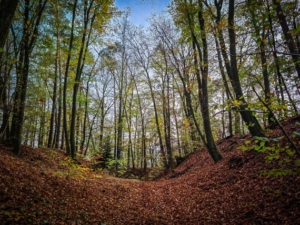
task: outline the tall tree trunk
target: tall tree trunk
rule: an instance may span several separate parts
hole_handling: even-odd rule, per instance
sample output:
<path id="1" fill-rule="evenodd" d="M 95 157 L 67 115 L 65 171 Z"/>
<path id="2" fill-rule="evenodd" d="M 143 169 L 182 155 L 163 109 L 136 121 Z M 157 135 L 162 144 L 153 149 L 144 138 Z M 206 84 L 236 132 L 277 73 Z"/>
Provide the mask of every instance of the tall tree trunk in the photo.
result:
<path id="1" fill-rule="evenodd" d="M 225 89 L 226 96 L 227 100 L 233 99 L 232 95 L 229 88 L 228 82 L 226 78 L 225 72 L 223 66 L 221 54 L 220 46 L 216 36 L 214 36 L 214 38 L 216 46 L 217 53 L 219 65 L 219 68 L 222 78 Z M 228 109 L 229 127 L 229 136 L 231 136 L 233 135 L 232 122 L 232 113 L 230 109 Z"/>
<path id="2" fill-rule="evenodd" d="M 194 142 L 200 142 L 201 139 L 206 147 L 206 142 L 204 136 L 201 131 L 197 120 L 195 116 L 192 101 L 191 85 L 192 81 L 191 82 L 190 78 L 186 65 L 181 71 L 177 63 L 174 63 L 173 64 L 173 65 L 176 69 L 176 71 L 182 83 L 183 93 L 182 99 L 185 115 L 189 123 L 191 140 Z M 174 49 L 169 47 L 169 49 L 175 61 L 175 62 L 179 61 L 176 56 L 174 52 Z M 186 57 L 181 57 L 184 58 Z"/>
<path id="3" fill-rule="evenodd" d="M 280 1 L 276 0 L 273 0 L 273 3 L 276 7 L 276 11 L 278 19 L 280 24 L 286 41 L 287 47 L 288 47 L 291 54 L 292 59 L 297 73 L 299 78 L 300 78 L 300 60 L 299 53 L 300 50 L 297 50 L 297 46 L 291 33 L 287 23 L 285 14 L 283 12 Z"/>
<path id="4" fill-rule="evenodd" d="M 180 157 L 182 157 L 181 143 L 180 140 L 179 125 L 177 116 L 176 107 L 175 90 L 174 86 L 175 86 L 173 83 L 172 94 L 172 109 L 174 110 L 172 110 L 174 118 L 176 132 L 177 140 L 177 146 L 178 152 Z"/>
<path id="5" fill-rule="evenodd" d="M 94 1 L 91 1 L 89 6 L 87 2 L 88 1 L 84 1 L 84 27 L 81 42 L 80 50 L 77 64 L 75 81 L 73 89 L 72 102 L 71 122 L 70 127 L 70 156 L 74 159 L 76 159 L 76 152 L 77 152 L 75 140 L 76 123 L 77 101 L 77 95 L 79 90 L 79 86 L 81 82 L 81 77 L 84 65 L 85 65 L 85 58 L 87 51 L 87 50 L 89 43 L 90 36 L 93 24 L 95 17 L 95 13 L 91 18 L 90 15 L 91 8 L 92 6 Z"/>
<path id="6" fill-rule="evenodd" d="M 141 119 L 142 137 L 142 147 L 143 165 L 143 171 L 145 175 L 147 168 L 147 161 L 146 144 L 146 138 L 145 119 L 143 113 L 141 101 L 141 99 L 137 85 L 136 81 L 134 80 L 134 76 L 132 73 L 132 78 L 134 83 L 137 94 L 139 110 Z M 134 160 L 133 155 L 132 156 L 132 160 Z M 133 166 L 134 168 L 134 164 L 133 162 Z M 133 92 L 132 93 L 133 95 Z"/>
<path id="7" fill-rule="evenodd" d="M 278 84 L 278 86 L 280 90 L 281 101 L 284 101 L 283 85 L 288 96 L 289 100 L 293 107 L 295 114 L 299 113 L 298 112 L 298 110 L 293 100 L 287 87 L 284 79 L 280 70 L 279 61 L 277 54 L 277 50 L 275 42 L 275 34 L 273 28 L 272 20 L 271 15 L 270 5 L 268 4 L 267 3 L 268 14 L 268 18 L 270 26 L 271 36 L 273 52 L 273 56 L 276 69 L 277 77 L 279 86 Z"/>
<path id="8" fill-rule="evenodd" d="M 166 51 L 163 46 L 162 48 L 161 46 L 160 50 L 163 56 L 165 65 L 162 80 L 162 105 L 163 115 L 164 133 L 166 148 L 167 153 L 168 157 L 168 169 L 173 169 L 175 165 L 174 166 L 173 157 L 173 153 L 171 143 L 171 126 L 170 99 L 170 80 L 168 68 L 168 63 L 166 55 Z"/>
<path id="9" fill-rule="evenodd" d="M 236 95 L 236 99 L 241 102 L 239 109 L 241 115 L 252 136 L 256 136 L 263 137 L 264 135 L 260 125 L 259 124 L 255 116 L 253 116 L 251 111 L 247 109 L 248 107 L 247 103 L 244 97 L 239 78 L 236 56 L 236 38 L 234 20 L 234 15 L 235 11 L 234 6 L 235 1 L 233 0 L 229 0 L 228 24 L 228 29 L 230 45 L 230 72 L 229 76 Z"/>
<path id="10" fill-rule="evenodd" d="M 258 25 L 259 21 L 258 21 L 256 16 L 255 13 L 255 6 L 253 3 L 253 1 L 249 0 L 247 4 L 251 17 L 251 21 L 252 21 L 256 36 L 257 40 L 257 44 L 259 45 L 260 51 L 261 66 L 263 77 L 264 85 L 265 101 L 269 103 L 271 98 L 270 93 L 270 85 L 268 69 L 267 62 L 267 58 L 265 48 L 266 48 L 265 44 L 265 40 L 266 36 L 264 26 L 264 18 L 261 26 L 263 26 L 261 30 L 259 26 Z M 272 124 L 272 117 L 270 113 L 267 113 L 268 117 L 268 124 Z M 262 29 L 262 34 L 261 32 Z"/>
<path id="11" fill-rule="evenodd" d="M 198 96 L 201 108 L 201 112 L 204 126 L 206 139 L 207 149 L 209 153 L 213 159 L 215 163 L 221 160 L 222 156 L 218 150 L 213 137 L 211 128 L 209 111 L 208 96 L 207 84 L 208 74 L 208 49 L 206 37 L 206 33 L 204 24 L 203 11 L 203 2 L 200 0 L 198 0 L 198 20 L 200 27 L 200 33 L 202 44 L 203 51 L 201 51 L 200 44 L 197 39 L 194 30 L 194 22 L 192 16 L 188 10 L 187 13 L 188 24 L 193 43 L 192 44 L 193 49 L 194 53 L 194 57 L 195 72 L 197 80 L 198 86 Z M 199 74 L 201 70 L 201 75 Z"/>
<path id="12" fill-rule="evenodd" d="M 234 0 L 229 0 L 228 24 L 228 29 L 230 45 L 230 49 L 229 51 L 230 57 L 230 61 L 227 53 L 225 41 L 222 30 L 221 19 L 221 13 L 223 2 L 223 0 L 218 1 L 220 2 L 215 1 L 215 5 L 217 10 L 216 20 L 216 24 L 218 27 L 217 33 L 220 44 L 221 50 L 222 55 L 224 60 L 226 71 L 233 87 L 235 93 L 235 97 L 237 101 L 242 101 L 240 106 L 239 111 L 250 132 L 254 136 L 264 136 L 261 128 L 255 116 L 253 116 L 251 111 L 247 109 L 247 103 L 244 97 L 239 78 L 237 66 L 236 53 L 236 41 L 235 37 L 234 16 Z"/>
<path id="13" fill-rule="evenodd" d="M 46 110 L 46 104 L 47 103 L 43 102 L 41 107 L 42 107 L 41 113 L 43 114 L 40 117 L 40 121 L 38 137 L 38 146 L 39 148 L 44 147 L 44 143 L 45 129 Z"/>
<path id="14" fill-rule="evenodd" d="M 55 63 L 54 80 L 54 84 L 52 102 L 51 114 L 50 121 L 49 134 L 48 141 L 48 145 L 47 143 L 48 148 L 51 148 L 53 143 L 53 139 L 55 116 L 57 110 L 56 105 L 57 105 L 56 101 L 57 95 L 57 86 L 58 74 L 58 70 L 59 62 L 58 64 L 59 58 L 59 30 L 57 25 L 56 42 L 56 54 Z"/>
<path id="15" fill-rule="evenodd" d="M 157 108 L 156 101 L 153 88 L 152 82 L 149 74 L 148 71 L 145 71 L 146 73 L 148 83 L 150 90 L 151 97 L 153 104 L 154 113 L 155 117 L 155 121 L 158 135 L 159 140 L 160 150 L 162 154 L 163 158 L 163 161 L 165 169 L 167 169 L 168 166 L 167 157 L 166 153 L 164 148 L 162 135 L 160 126 L 159 121 Z"/>
<path id="16" fill-rule="evenodd" d="M 89 81 L 88 81 L 85 95 L 85 99 L 84 112 L 84 116 L 82 128 L 82 136 L 80 146 L 80 150 L 82 153 L 84 148 L 86 137 L 86 130 L 88 115 L 88 101 L 89 85 Z"/>
<path id="17" fill-rule="evenodd" d="M 61 70 L 61 66 L 60 64 L 61 62 L 59 58 L 59 92 L 58 105 L 58 109 L 57 114 L 56 112 L 57 118 L 55 136 L 55 140 L 53 146 L 55 146 L 55 148 L 59 148 L 59 140 L 61 128 L 61 124 L 62 110 L 62 83 Z"/>
<path id="18" fill-rule="evenodd" d="M 125 109 L 125 114 L 127 122 L 128 138 L 127 156 L 127 168 L 130 168 L 130 164 L 132 149 L 132 131 L 131 133 L 132 125 L 132 116 L 131 118 L 132 110 L 132 104 L 134 92 L 133 89 L 134 91 L 133 87 L 131 93 L 130 97 L 128 110 Z"/>
<path id="19" fill-rule="evenodd" d="M 15 93 L 13 113 L 12 126 L 12 130 L 10 134 L 10 137 L 14 145 L 13 151 L 15 155 L 19 155 L 21 149 L 22 135 L 22 131 L 24 119 L 25 108 L 27 89 L 28 76 L 29 72 L 30 60 L 30 56 L 38 34 L 38 29 L 42 16 L 44 10 L 47 2 L 47 0 L 43 1 L 45 2 L 40 1 L 38 5 L 38 9 L 37 14 L 33 22 L 32 27 L 28 27 L 28 21 L 30 21 L 30 4 L 31 4 L 30 0 L 25 0 L 25 7 L 23 25 L 23 37 L 21 43 L 21 48 L 17 71 L 17 83 Z"/>
<path id="20" fill-rule="evenodd" d="M 63 125 L 64 137 L 66 144 L 66 150 L 67 154 L 71 156 L 71 149 L 70 145 L 68 128 L 67 117 L 67 100 L 66 102 L 67 96 L 67 89 L 69 70 L 71 57 L 71 53 L 73 48 L 74 32 L 75 22 L 76 12 L 77 4 L 78 0 L 75 0 L 74 2 L 72 14 L 72 18 L 71 33 L 69 45 L 68 55 L 66 65 L 64 81 L 63 92 Z M 62 145 L 63 147 L 63 142 Z"/>
<path id="21" fill-rule="evenodd" d="M 15 94 L 15 102 L 13 110 L 12 126 L 11 135 L 11 139 L 14 145 L 14 149 L 13 150 L 14 154 L 18 156 L 21 150 L 22 133 L 24 117 L 27 88 L 28 75 L 29 71 L 29 45 L 28 47 L 29 40 L 29 36 L 26 30 L 23 32 L 26 32 L 24 40 L 24 49 L 21 54 L 20 59 L 20 64 L 21 64 L 18 70 L 17 75 L 17 84 Z"/>

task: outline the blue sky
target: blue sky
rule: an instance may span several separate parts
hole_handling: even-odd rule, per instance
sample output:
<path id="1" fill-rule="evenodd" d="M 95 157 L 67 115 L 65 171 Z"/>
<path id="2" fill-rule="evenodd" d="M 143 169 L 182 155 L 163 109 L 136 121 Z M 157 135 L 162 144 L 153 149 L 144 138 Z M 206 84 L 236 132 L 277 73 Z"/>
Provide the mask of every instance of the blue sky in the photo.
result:
<path id="1" fill-rule="evenodd" d="M 172 1 L 170 0 L 115 0 L 115 2 L 116 6 L 122 10 L 123 10 L 127 7 L 131 7 L 131 14 L 130 19 L 133 24 L 138 25 L 147 25 L 147 19 L 152 15 L 150 14 L 160 12 L 166 10 L 167 10 L 167 5 Z"/>

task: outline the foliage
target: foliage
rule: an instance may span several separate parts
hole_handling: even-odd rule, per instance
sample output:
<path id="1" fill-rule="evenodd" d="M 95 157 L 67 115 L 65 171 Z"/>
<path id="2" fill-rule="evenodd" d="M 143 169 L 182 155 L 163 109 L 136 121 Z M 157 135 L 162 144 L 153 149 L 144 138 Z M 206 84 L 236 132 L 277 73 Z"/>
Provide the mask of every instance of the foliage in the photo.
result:
<path id="1" fill-rule="evenodd" d="M 260 153 L 263 153 L 265 159 L 267 163 L 271 163 L 275 161 L 279 167 L 279 168 L 268 170 L 261 170 L 262 174 L 277 177 L 282 176 L 286 176 L 290 174 L 299 174 L 300 168 L 299 160 L 295 157 L 296 151 L 290 148 L 290 146 L 284 142 L 284 136 L 280 136 L 276 138 L 262 137 L 255 137 L 251 140 L 246 140 L 243 145 L 238 148 L 245 151 L 253 150 Z M 292 137 L 300 136 L 300 133 L 296 131 L 292 132 Z M 286 168 L 290 166 L 292 168 Z"/>
<path id="2" fill-rule="evenodd" d="M 55 172 L 56 175 L 65 177 L 67 179 L 76 179 L 87 180 L 93 178 L 101 178 L 101 176 L 93 174 L 92 171 L 94 171 L 90 168 L 84 167 L 80 165 L 71 158 L 71 157 L 68 156 L 60 160 L 59 164 L 64 167 L 67 171 L 59 171 Z"/>

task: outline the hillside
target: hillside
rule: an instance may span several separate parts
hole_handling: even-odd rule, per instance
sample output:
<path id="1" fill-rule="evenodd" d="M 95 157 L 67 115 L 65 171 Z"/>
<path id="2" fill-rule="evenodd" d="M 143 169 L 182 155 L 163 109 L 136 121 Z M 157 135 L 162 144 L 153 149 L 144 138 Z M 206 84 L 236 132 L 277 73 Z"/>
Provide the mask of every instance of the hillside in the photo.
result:
<path id="1" fill-rule="evenodd" d="M 19 159 L 13 156 L 10 148 L 0 145 L 0 218 L 1 224 L 166 224 L 300 224 L 300 175 L 295 175 L 299 167 L 296 163 L 299 156 L 285 154 L 286 150 L 278 153 L 275 149 L 273 155 L 280 156 L 270 163 L 266 162 L 265 157 L 267 153 L 258 153 L 252 150 L 242 151 L 237 148 L 250 139 L 250 135 L 242 136 L 236 136 L 218 141 L 218 147 L 225 158 L 215 165 L 204 149 L 192 153 L 181 165 L 161 179 L 156 181 L 142 181 L 116 178 L 90 170 L 87 163 L 81 160 L 81 166 L 76 166 L 68 161 L 62 151 L 54 149 L 34 149 L 24 146 Z M 283 124 L 289 135 L 300 129 L 300 116 L 284 120 Z M 278 177 L 263 175 L 261 171 L 271 171 L 277 168 L 281 171 L 290 171 L 288 175 Z M 268 133 L 268 137 L 273 139 L 282 135 L 281 131 L 277 126 L 273 126 Z M 283 150 L 288 144 L 286 138 L 277 141 Z M 299 148 L 299 136 L 292 135 L 293 140 Z M 278 166 L 279 160 L 289 159 Z"/>

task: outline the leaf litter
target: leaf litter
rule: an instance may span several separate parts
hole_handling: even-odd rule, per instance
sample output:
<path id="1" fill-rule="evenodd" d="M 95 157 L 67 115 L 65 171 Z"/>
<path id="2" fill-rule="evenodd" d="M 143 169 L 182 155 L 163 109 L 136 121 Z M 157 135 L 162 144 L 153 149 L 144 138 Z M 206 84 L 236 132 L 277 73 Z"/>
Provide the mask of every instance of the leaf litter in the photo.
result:
<path id="1" fill-rule="evenodd" d="M 273 169 L 285 169 L 294 170 L 299 169 L 293 162 L 299 160 L 299 156 L 293 155 L 291 161 L 279 167 L 276 159 L 269 163 L 265 159 L 266 153 L 259 153 L 253 150 L 242 151 L 237 148 L 247 140 L 252 140 L 250 135 L 237 135 L 217 141 L 217 145 L 223 156 L 223 160 L 215 165 L 205 149 L 201 149 L 190 154 L 188 158 L 175 169 L 159 179 L 154 181 L 142 181 L 131 179 L 115 178 L 101 172 L 93 171 L 89 162 L 80 159 L 81 166 L 73 169 L 64 152 L 58 149 L 34 148 L 23 146 L 20 157 L 14 157 L 10 148 L 0 144 L 0 224 L 147 224 L 300 224 L 300 177 L 299 172 L 276 177 L 264 175 L 261 171 L 269 171 Z M 284 120 L 283 125 L 290 136 L 299 130 L 300 115 Z M 282 132 L 276 125 L 268 129 L 267 137 L 282 137 Z M 289 145 L 284 137 L 280 142 L 281 146 Z M 293 138 L 299 149 L 299 136 Z M 283 152 L 280 157 L 287 157 Z"/>

